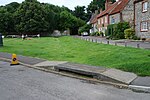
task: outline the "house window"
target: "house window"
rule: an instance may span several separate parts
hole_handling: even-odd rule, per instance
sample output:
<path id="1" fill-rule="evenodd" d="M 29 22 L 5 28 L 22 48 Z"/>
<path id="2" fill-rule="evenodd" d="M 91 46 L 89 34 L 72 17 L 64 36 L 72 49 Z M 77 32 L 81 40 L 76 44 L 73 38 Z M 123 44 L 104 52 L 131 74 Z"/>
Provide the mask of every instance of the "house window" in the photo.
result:
<path id="1" fill-rule="evenodd" d="M 105 18 L 105 23 L 107 23 L 107 15 Z"/>
<path id="2" fill-rule="evenodd" d="M 148 31 L 148 22 L 147 21 L 143 21 L 142 23 L 141 21 L 141 31 Z"/>
<path id="3" fill-rule="evenodd" d="M 98 24 L 100 24 L 100 19 L 98 19 Z"/>
<path id="4" fill-rule="evenodd" d="M 111 24 L 114 24 L 115 22 L 115 18 L 113 17 L 111 17 Z"/>
<path id="5" fill-rule="evenodd" d="M 148 7 L 148 2 L 145 2 L 142 4 L 143 12 L 146 12 Z"/>

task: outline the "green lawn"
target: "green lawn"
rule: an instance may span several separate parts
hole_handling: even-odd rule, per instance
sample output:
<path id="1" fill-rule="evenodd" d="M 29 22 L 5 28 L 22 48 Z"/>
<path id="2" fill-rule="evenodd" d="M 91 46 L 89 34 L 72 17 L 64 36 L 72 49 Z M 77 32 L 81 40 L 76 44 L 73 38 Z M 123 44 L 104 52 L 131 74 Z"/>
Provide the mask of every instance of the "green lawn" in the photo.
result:
<path id="1" fill-rule="evenodd" d="M 37 57 L 46 59 L 51 60 L 68 61 L 72 62 L 85 64 L 98 66 L 102 66 L 112 68 L 116 68 L 127 71 L 133 72 L 139 75 L 144 76 L 150 76 L 150 50 L 148 50 L 132 48 L 126 47 L 128 48 L 122 47 L 109 45 L 93 43 L 78 39 L 76 39 L 71 37 L 67 37 L 53 38 L 47 37 L 45 38 L 34 38 L 30 40 L 26 40 L 22 41 L 21 39 L 4 39 L 4 47 L 0 49 L 1 52 L 5 52 L 14 53 L 27 56 Z"/>

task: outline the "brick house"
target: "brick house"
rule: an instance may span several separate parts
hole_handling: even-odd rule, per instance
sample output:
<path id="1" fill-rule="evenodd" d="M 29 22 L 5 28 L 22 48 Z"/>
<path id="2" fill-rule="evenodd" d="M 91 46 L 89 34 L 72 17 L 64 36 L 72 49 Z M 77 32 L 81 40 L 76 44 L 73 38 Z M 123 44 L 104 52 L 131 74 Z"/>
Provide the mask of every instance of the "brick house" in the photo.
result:
<path id="1" fill-rule="evenodd" d="M 135 10 L 134 16 L 135 15 L 134 17 L 135 19 L 135 27 L 136 35 L 141 38 L 150 38 L 150 0 L 135 0 L 134 4 Z"/>
<path id="2" fill-rule="evenodd" d="M 121 22 L 129 22 L 131 26 L 134 26 L 134 3 L 133 5 L 134 0 L 118 0 L 117 3 L 116 7 L 114 7 L 114 8 L 109 14 L 109 20 L 110 18 L 109 23 L 112 24 L 113 24 Z"/>
<path id="3" fill-rule="evenodd" d="M 107 31 L 107 27 L 109 24 L 109 14 L 117 4 L 117 2 L 116 2 L 112 4 L 113 3 L 109 0 L 106 0 L 105 6 L 105 10 L 104 11 L 100 11 L 100 13 L 97 17 L 98 25 L 98 31 L 102 31 L 104 34 L 106 29 Z"/>
<path id="4" fill-rule="evenodd" d="M 109 0 L 106 0 L 105 6 L 105 10 L 100 13 L 97 17 L 98 23 L 98 30 L 104 32 L 105 34 L 105 29 L 106 31 L 108 25 L 110 24 L 114 24 L 120 22 L 129 22 L 133 27 L 134 25 L 134 3 L 133 5 L 134 0 L 119 0 L 112 4 L 113 3 Z"/>

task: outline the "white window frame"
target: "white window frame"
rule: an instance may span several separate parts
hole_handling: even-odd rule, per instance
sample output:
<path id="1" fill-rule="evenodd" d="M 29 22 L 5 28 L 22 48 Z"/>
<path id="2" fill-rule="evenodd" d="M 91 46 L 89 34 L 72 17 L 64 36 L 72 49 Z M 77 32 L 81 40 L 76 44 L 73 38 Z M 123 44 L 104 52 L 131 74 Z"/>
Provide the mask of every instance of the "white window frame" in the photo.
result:
<path id="1" fill-rule="evenodd" d="M 142 11 L 144 12 L 148 11 L 148 2 L 143 2 L 142 5 L 142 9 L 143 7 Z"/>
<path id="2" fill-rule="evenodd" d="M 98 24 L 100 24 L 100 19 L 98 19 Z"/>
<path id="3" fill-rule="evenodd" d="M 148 31 L 148 22 L 147 21 L 143 21 L 142 23 L 141 21 L 141 31 Z"/>

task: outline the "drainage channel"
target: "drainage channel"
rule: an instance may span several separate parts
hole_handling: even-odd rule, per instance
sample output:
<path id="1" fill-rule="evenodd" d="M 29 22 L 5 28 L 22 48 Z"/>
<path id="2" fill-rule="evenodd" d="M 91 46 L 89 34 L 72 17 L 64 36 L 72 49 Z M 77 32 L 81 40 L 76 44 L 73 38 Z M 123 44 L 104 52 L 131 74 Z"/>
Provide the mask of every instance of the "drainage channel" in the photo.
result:
<path id="1" fill-rule="evenodd" d="M 81 77 L 86 78 L 94 78 L 96 76 L 85 74 L 80 73 L 71 71 L 60 69 L 59 70 L 55 70 L 61 72 L 61 73 L 70 74 L 72 75 Z"/>

